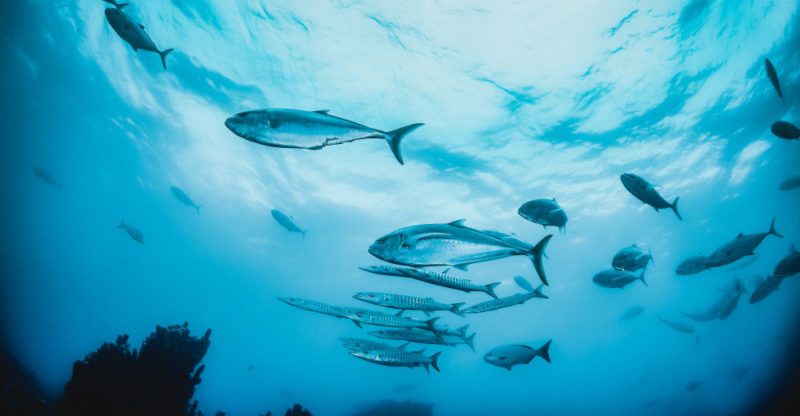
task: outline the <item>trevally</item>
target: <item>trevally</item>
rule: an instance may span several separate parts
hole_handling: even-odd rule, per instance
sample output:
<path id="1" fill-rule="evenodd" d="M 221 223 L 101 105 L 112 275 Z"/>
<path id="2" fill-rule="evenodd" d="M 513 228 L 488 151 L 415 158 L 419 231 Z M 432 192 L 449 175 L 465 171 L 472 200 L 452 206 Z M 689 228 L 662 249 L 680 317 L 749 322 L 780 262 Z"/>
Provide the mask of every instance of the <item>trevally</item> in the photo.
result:
<path id="1" fill-rule="evenodd" d="M 270 108 L 239 113 L 225 120 L 225 126 L 235 134 L 249 141 L 271 147 L 319 150 L 329 146 L 338 145 L 364 139 L 382 139 L 386 141 L 398 162 L 404 164 L 400 146 L 401 141 L 405 136 L 423 125 L 423 123 L 411 124 L 388 132 L 379 130 L 348 120 L 328 114 L 328 110 L 308 111 L 290 109 Z"/>
<path id="2" fill-rule="evenodd" d="M 118 4 L 112 1 L 103 0 L 114 5 L 115 7 L 110 7 L 105 9 L 106 18 L 113 29 L 121 38 L 130 44 L 135 52 L 139 49 L 159 53 L 164 69 L 166 69 L 166 63 L 165 58 L 173 49 L 167 49 L 162 51 L 157 48 L 152 40 L 147 34 L 143 25 L 136 22 L 128 15 L 121 10 L 127 3 Z"/>
<path id="3" fill-rule="evenodd" d="M 133 226 L 127 225 L 122 220 L 118 228 L 124 229 L 131 238 L 140 243 L 143 244 L 143 235 L 141 231 Z"/>
<path id="4" fill-rule="evenodd" d="M 657 211 L 666 208 L 671 208 L 680 221 L 682 218 L 678 211 L 677 206 L 679 198 L 676 197 L 672 204 L 669 203 L 656 191 L 654 186 L 639 176 L 631 173 L 624 173 L 620 178 L 624 187 L 635 197 L 646 204 L 651 206 Z"/>
<path id="5" fill-rule="evenodd" d="M 534 358 L 538 356 L 542 357 L 547 363 L 551 362 L 549 355 L 549 348 L 551 341 L 546 342 L 540 349 L 535 349 L 525 345 L 505 345 L 491 349 L 484 357 L 484 361 L 493 365 L 505 368 L 510 371 L 512 366 L 519 364 L 528 364 Z"/>
<path id="6" fill-rule="evenodd" d="M 301 234 L 304 239 L 308 229 L 302 229 L 295 223 L 293 218 L 276 209 L 271 210 L 271 214 L 273 217 L 282 227 L 291 232 L 296 232 Z"/>
<path id="7" fill-rule="evenodd" d="M 597 273 L 593 278 L 593 282 L 601 287 L 622 289 L 629 284 L 637 280 L 641 280 L 644 285 L 648 286 L 644 278 L 644 270 L 638 277 L 629 272 L 622 271 L 612 268 Z"/>
<path id="8" fill-rule="evenodd" d="M 618 251 L 613 258 L 612 263 L 612 267 L 618 270 L 633 272 L 646 268 L 647 264 L 652 262 L 654 265 L 653 257 L 649 250 L 646 251 L 634 244 Z"/>
<path id="9" fill-rule="evenodd" d="M 528 201 L 518 208 L 518 214 L 524 218 L 534 223 L 542 225 L 546 229 L 547 225 L 557 227 L 560 231 L 565 229 L 568 218 L 563 208 L 557 202 L 555 198 L 551 199 L 539 199 Z"/>
<path id="10" fill-rule="evenodd" d="M 745 235 L 741 233 L 733 240 L 723 245 L 712 253 L 709 257 L 706 263 L 707 268 L 723 266 L 734 262 L 748 255 L 753 255 L 755 250 L 766 237 L 771 234 L 780 238 L 784 237 L 775 230 L 775 218 L 773 218 L 768 231 L 764 233 L 752 234 Z"/>

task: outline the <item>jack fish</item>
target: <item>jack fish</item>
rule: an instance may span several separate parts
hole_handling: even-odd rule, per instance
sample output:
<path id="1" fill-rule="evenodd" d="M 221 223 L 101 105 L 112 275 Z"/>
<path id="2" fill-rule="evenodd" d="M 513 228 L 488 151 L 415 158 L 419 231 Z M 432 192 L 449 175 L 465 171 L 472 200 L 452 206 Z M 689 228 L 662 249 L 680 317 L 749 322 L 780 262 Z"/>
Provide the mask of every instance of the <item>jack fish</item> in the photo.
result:
<path id="1" fill-rule="evenodd" d="M 800 138 L 800 129 L 793 124 L 785 121 L 776 121 L 771 127 L 771 132 L 777 137 L 788 140 L 791 140 Z"/>
<path id="2" fill-rule="evenodd" d="M 774 229 L 775 218 L 773 218 L 768 232 L 762 233 L 745 235 L 741 233 L 733 240 L 725 244 L 713 252 L 709 257 L 706 263 L 707 268 L 723 266 L 734 262 L 748 255 L 753 255 L 755 250 L 766 237 L 771 234 L 783 239 L 783 236 Z"/>
<path id="3" fill-rule="evenodd" d="M 634 244 L 618 251 L 615 255 L 612 261 L 612 267 L 618 270 L 633 272 L 646 268 L 647 264 L 651 262 L 654 264 L 654 260 L 650 251 L 646 251 Z"/>
<path id="4" fill-rule="evenodd" d="M 121 10 L 127 3 L 118 4 L 112 1 L 105 1 L 117 7 L 105 9 L 105 15 L 109 23 L 113 29 L 120 37 L 131 45 L 136 52 L 139 49 L 159 53 L 164 69 L 166 69 L 165 57 L 174 49 L 168 49 L 161 51 L 157 48 L 152 40 L 144 30 L 144 26 L 136 22 L 129 16 Z"/>
<path id="5" fill-rule="evenodd" d="M 304 240 L 307 230 L 309 229 L 302 230 L 294 221 L 293 218 L 285 214 L 278 210 L 271 210 L 271 214 L 273 217 L 282 227 L 291 232 L 296 232 L 302 234 Z"/>
<path id="6" fill-rule="evenodd" d="M 648 286 L 644 278 L 644 271 L 637 277 L 631 273 L 613 269 L 607 269 L 596 274 L 593 278 L 593 282 L 601 287 L 622 289 L 629 284 L 637 280 L 641 280 L 644 285 Z"/>
<path id="7" fill-rule="evenodd" d="M 794 189 L 800 187 L 800 175 L 796 175 L 785 180 L 779 185 L 779 189 L 785 191 Z"/>
<path id="8" fill-rule="evenodd" d="M 695 332 L 695 328 L 688 324 L 677 321 L 673 321 L 667 320 L 658 315 L 659 320 L 673 329 L 679 332 L 686 333 L 691 333 Z"/>
<path id="9" fill-rule="evenodd" d="M 687 259 L 682 262 L 678 266 L 676 270 L 676 274 L 681 275 L 687 275 L 696 274 L 706 270 L 707 266 L 708 256 L 695 256 Z"/>
<path id="10" fill-rule="evenodd" d="M 551 341 L 546 342 L 540 349 L 535 349 L 525 345 L 505 345 L 491 349 L 484 357 L 484 361 L 488 363 L 496 366 L 505 368 L 510 371 L 512 366 L 519 364 L 528 364 L 534 358 L 538 356 L 542 357 L 547 363 L 551 362 L 549 355 L 549 348 Z"/>
<path id="11" fill-rule="evenodd" d="M 683 220 L 677 209 L 678 197 L 676 197 L 672 204 L 668 203 L 655 189 L 655 187 L 642 178 L 632 173 L 626 173 L 620 176 L 622 183 L 627 190 L 635 197 L 646 204 L 652 206 L 657 212 L 661 209 L 669 208 L 673 210 L 678 219 Z"/>
<path id="12" fill-rule="evenodd" d="M 760 283 L 753 292 L 749 300 L 751 304 L 759 302 L 778 289 L 780 284 L 784 278 L 780 276 L 772 275 L 764 279 Z"/>
<path id="13" fill-rule="evenodd" d="M 555 198 L 551 199 L 539 199 L 526 202 L 518 209 L 518 214 L 524 218 L 534 223 L 542 225 L 546 229 L 547 225 L 557 227 L 559 231 L 564 230 L 568 219 L 566 214 L 562 207 L 557 203 Z"/>
<path id="14" fill-rule="evenodd" d="M 118 228 L 124 229 L 131 238 L 140 243 L 143 244 L 143 235 L 141 231 L 134 227 L 126 224 L 122 220 Z"/>
<path id="15" fill-rule="evenodd" d="M 792 245 L 789 254 L 780 261 L 776 266 L 773 273 L 775 276 L 779 276 L 783 278 L 789 277 L 794 275 L 800 273 L 800 252 L 798 252 L 794 245 Z"/>

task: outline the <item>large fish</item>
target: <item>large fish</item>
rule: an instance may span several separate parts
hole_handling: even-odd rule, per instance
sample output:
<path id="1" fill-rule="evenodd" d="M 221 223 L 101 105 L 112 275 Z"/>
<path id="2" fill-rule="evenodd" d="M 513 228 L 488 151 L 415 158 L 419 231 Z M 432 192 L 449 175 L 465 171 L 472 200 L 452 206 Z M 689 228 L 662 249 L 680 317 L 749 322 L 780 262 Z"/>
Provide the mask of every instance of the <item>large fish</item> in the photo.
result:
<path id="1" fill-rule="evenodd" d="M 491 349 L 484 357 L 484 361 L 493 365 L 505 368 L 510 371 L 512 366 L 520 364 L 528 364 L 534 358 L 538 356 L 542 357 L 547 363 L 551 362 L 549 355 L 549 348 L 551 341 L 546 342 L 540 349 L 535 349 L 525 345 L 505 345 Z"/>
<path id="2" fill-rule="evenodd" d="M 612 267 L 618 270 L 633 272 L 645 268 L 651 261 L 654 265 L 653 257 L 649 250 L 646 251 L 634 244 L 618 251 L 613 258 L 612 263 Z"/>
<path id="3" fill-rule="evenodd" d="M 676 274 L 681 275 L 687 275 L 696 274 L 701 272 L 707 269 L 708 256 L 694 256 L 685 260 L 677 266 L 676 270 Z"/>
<path id="4" fill-rule="evenodd" d="M 438 352 L 429 357 L 423 356 L 424 350 L 413 352 L 402 350 L 393 350 L 369 351 L 353 351 L 350 354 L 358 358 L 377 364 L 388 366 L 409 367 L 423 366 L 429 374 L 430 373 L 429 366 L 431 366 L 438 372 L 440 372 L 437 361 L 441 352 Z"/>
<path id="5" fill-rule="evenodd" d="M 785 191 L 794 189 L 800 187 L 800 175 L 796 175 L 785 180 L 779 185 L 779 189 Z"/>
<path id="6" fill-rule="evenodd" d="M 778 77 L 775 69 L 770 60 L 765 58 L 764 60 L 766 72 L 769 79 L 775 90 L 781 99 L 784 100 L 781 89 Z"/>
<path id="7" fill-rule="evenodd" d="M 753 292 L 749 300 L 751 304 L 759 302 L 778 289 L 780 284 L 784 278 L 780 276 L 773 275 L 769 276 L 760 283 Z"/>
<path id="8" fill-rule="evenodd" d="M 695 332 L 695 328 L 692 326 L 683 322 L 667 320 L 658 315 L 658 319 L 663 323 L 667 325 L 673 329 L 679 332 L 686 333 L 691 333 Z"/>
<path id="9" fill-rule="evenodd" d="M 800 138 L 800 129 L 793 124 L 789 122 L 785 121 L 776 121 L 771 127 L 771 132 L 777 137 L 788 140 L 792 140 Z"/>
<path id="10" fill-rule="evenodd" d="M 133 226 L 127 225 L 122 220 L 118 228 L 124 229 L 129 236 L 136 241 L 143 244 L 143 235 L 141 231 Z"/>
<path id="11" fill-rule="evenodd" d="M 459 308 L 464 305 L 464 302 L 449 304 L 440 303 L 429 297 L 425 298 L 403 295 L 375 292 L 360 292 L 352 296 L 356 299 L 369 303 L 390 308 L 406 310 L 418 310 L 428 314 L 433 311 L 441 311 L 446 310 L 460 316 L 465 316 Z"/>
<path id="12" fill-rule="evenodd" d="M 602 287 L 623 289 L 624 287 L 637 280 L 641 280 L 644 285 L 648 286 L 644 278 L 644 271 L 638 276 L 633 275 L 635 274 L 614 269 L 606 269 L 594 275 L 593 280 L 594 283 Z"/>
<path id="13" fill-rule="evenodd" d="M 655 187 L 642 178 L 632 173 L 623 173 L 620 178 L 624 187 L 635 197 L 646 204 L 652 206 L 657 212 L 661 209 L 669 208 L 673 210 L 676 216 L 681 220 L 683 220 L 677 209 L 678 197 L 670 204 L 655 190 Z"/>
<path id="14" fill-rule="evenodd" d="M 342 118 L 330 115 L 327 110 L 307 111 L 288 109 L 270 108 L 239 113 L 227 119 L 224 124 L 235 134 L 249 141 L 271 147 L 317 150 L 330 146 L 343 144 L 359 140 L 372 139 L 385 140 L 399 163 L 404 164 L 400 148 L 401 140 L 408 134 L 420 127 L 424 123 L 415 123 L 388 132 L 379 130 Z"/>
<path id="15" fill-rule="evenodd" d="M 58 188 L 62 188 L 61 184 L 56 180 L 50 172 L 42 168 L 34 167 L 33 170 L 34 174 L 41 180 L 46 183 L 54 186 Z"/>
<path id="16" fill-rule="evenodd" d="M 754 254 L 754 251 L 766 237 L 771 234 L 783 239 L 783 236 L 774 229 L 775 219 L 774 217 L 768 231 L 764 233 L 752 234 L 745 235 L 741 233 L 733 240 L 725 244 L 713 252 L 706 262 L 706 268 L 723 266 L 734 262 L 746 256 Z"/>
<path id="17" fill-rule="evenodd" d="M 289 216 L 278 210 L 271 210 L 271 214 L 273 217 L 282 227 L 291 232 L 296 232 L 302 234 L 304 240 L 307 230 L 309 229 L 302 229 L 295 223 L 293 218 Z"/>
<path id="18" fill-rule="evenodd" d="M 369 251 L 373 256 L 391 263 L 417 267 L 438 266 L 451 266 L 464 270 L 471 264 L 499 259 L 516 255 L 524 255 L 530 258 L 542 282 L 548 285 L 542 262 L 544 251 L 553 234 L 547 235 L 534 246 L 511 235 L 489 230 L 477 230 L 464 225 L 464 220 L 458 220 L 447 224 L 428 224 L 406 227 L 381 237 L 369 247 Z"/>
<path id="19" fill-rule="evenodd" d="M 534 289 L 531 287 L 528 293 L 519 293 L 509 296 L 503 297 L 471 306 L 462 311 L 466 313 L 481 313 L 505 308 L 516 305 L 522 304 L 527 301 L 534 298 L 540 298 L 547 299 L 548 297 L 541 292 L 544 285 L 540 285 L 538 288 Z"/>
<path id="20" fill-rule="evenodd" d="M 555 198 L 551 199 L 539 199 L 526 202 L 518 209 L 518 214 L 529 221 L 542 225 L 546 229 L 547 225 L 557 227 L 560 231 L 565 229 L 568 218 L 562 207 L 557 203 Z"/>
<path id="21" fill-rule="evenodd" d="M 171 186 L 170 189 L 173 195 L 183 204 L 187 206 L 195 208 L 199 215 L 199 210 L 201 206 L 194 203 L 191 199 L 184 191 L 179 188 L 175 186 Z"/>
<path id="22" fill-rule="evenodd" d="M 120 37 L 131 45 L 136 52 L 139 49 L 159 53 L 164 69 L 166 69 L 165 57 L 174 49 L 159 50 L 151 39 L 144 30 L 144 26 L 136 22 L 129 16 L 121 10 L 127 3 L 118 4 L 112 1 L 105 1 L 117 6 L 113 8 L 105 8 L 105 15 L 109 23 L 113 29 Z"/>
<path id="23" fill-rule="evenodd" d="M 792 245 L 789 254 L 780 261 L 776 266 L 774 270 L 773 275 L 782 277 L 783 278 L 789 277 L 794 275 L 800 273 L 800 252 L 798 252 L 794 245 Z"/>

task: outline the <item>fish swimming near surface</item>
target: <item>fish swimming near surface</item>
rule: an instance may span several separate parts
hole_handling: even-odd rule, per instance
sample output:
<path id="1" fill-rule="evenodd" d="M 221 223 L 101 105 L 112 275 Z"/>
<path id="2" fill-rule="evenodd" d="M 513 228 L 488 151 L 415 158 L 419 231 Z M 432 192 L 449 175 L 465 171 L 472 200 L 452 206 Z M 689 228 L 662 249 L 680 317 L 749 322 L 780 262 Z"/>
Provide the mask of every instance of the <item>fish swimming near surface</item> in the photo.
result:
<path id="1" fill-rule="evenodd" d="M 772 275 L 763 280 L 756 288 L 753 292 L 749 300 L 751 304 L 759 302 L 778 289 L 780 284 L 784 278 L 780 276 Z"/>
<path id="2" fill-rule="evenodd" d="M 597 273 L 593 278 L 594 283 L 602 287 L 623 289 L 624 287 L 637 280 L 641 280 L 644 285 L 648 286 L 644 278 L 644 271 L 638 276 L 633 275 L 632 273 L 613 269 L 608 269 Z"/>
<path id="3" fill-rule="evenodd" d="M 359 327 L 363 324 L 388 327 L 409 328 L 425 328 L 433 330 L 435 322 L 440 318 L 435 317 L 426 321 L 406 317 L 402 316 L 403 310 L 394 315 L 389 315 L 381 313 L 373 313 L 370 311 L 363 311 L 347 314 L 345 317 L 352 320 Z"/>
<path id="4" fill-rule="evenodd" d="M 199 215 L 201 206 L 194 203 L 184 191 L 179 188 L 175 186 L 171 186 L 170 189 L 173 195 L 183 204 L 187 206 L 192 207 L 196 209 L 198 215 Z"/>
<path id="5" fill-rule="evenodd" d="M 520 293 L 513 295 L 499 298 L 477 304 L 469 307 L 463 310 L 464 313 L 481 313 L 505 308 L 516 305 L 522 304 L 527 301 L 534 298 L 540 298 L 547 299 L 548 297 L 542 293 L 543 283 L 538 288 L 533 289 L 528 282 L 527 286 L 531 289 L 526 293 Z M 519 275 L 518 278 L 522 279 Z"/>
<path id="6" fill-rule="evenodd" d="M 782 239 L 784 237 L 775 230 L 775 218 L 773 218 L 768 231 L 764 233 L 751 234 L 745 235 L 741 233 L 733 240 L 725 244 L 713 252 L 709 257 L 706 263 L 707 268 L 723 266 L 734 262 L 746 256 L 754 254 L 754 251 L 767 235 L 774 235 Z"/>
<path id="7" fill-rule="evenodd" d="M 141 50 L 156 52 L 160 55 L 162 65 L 166 70 L 166 63 L 165 58 L 173 49 L 158 50 L 151 38 L 147 34 L 143 25 L 136 22 L 128 15 L 121 10 L 127 3 L 118 4 L 113 1 L 103 0 L 117 7 L 110 7 L 105 9 L 105 15 L 109 23 L 113 29 L 119 36 L 133 47 L 134 51 Z"/>
<path id="8" fill-rule="evenodd" d="M 789 254 L 780 261 L 776 266 L 773 272 L 773 275 L 785 278 L 793 276 L 796 274 L 800 273 L 800 254 L 794 245 L 791 245 Z"/>
<path id="9" fill-rule="evenodd" d="M 523 364 L 528 364 L 534 358 L 538 356 L 542 358 L 549 363 L 551 360 L 549 354 L 550 340 L 537 350 L 525 345 L 516 345 L 512 344 L 495 347 L 485 354 L 483 358 L 485 362 L 500 367 L 505 368 L 510 371 L 514 365 Z"/>
<path id="10" fill-rule="evenodd" d="M 395 347 L 390 344 L 357 338 L 339 338 L 344 347 L 353 351 L 387 350 L 393 349 L 404 350 L 408 346 L 408 342 Z"/>
<path id="11" fill-rule="evenodd" d="M 290 232 L 295 232 L 299 233 L 305 238 L 306 233 L 308 229 L 303 230 L 295 223 L 293 218 L 276 209 L 271 210 L 271 214 L 276 221 L 284 228 Z"/>
<path id="12" fill-rule="evenodd" d="M 449 304 L 440 303 L 429 297 L 425 298 L 403 295 L 375 292 L 360 292 L 352 296 L 356 299 L 369 303 L 390 308 L 406 310 L 418 310 L 423 312 L 427 315 L 434 311 L 449 311 L 455 314 L 463 317 L 464 315 L 459 308 L 464 305 L 464 302 Z"/>
<path id="13" fill-rule="evenodd" d="M 623 271 L 634 272 L 647 267 L 648 263 L 654 263 L 653 257 L 649 250 L 646 251 L 634 244 L 618 251 L 613 258 L 612 263 L 612 268 Z"/>
<path id="14" fill-rule="evenodd" d="M 565 229 L 568 218 L 563 208 L 557 202 L 555 198 L 551 199 L 538 199 L 526 202 L 518 210 L 518 214 L 524 218 L 534 223 L 542 225 L 546 229 L 547 226 L 552 226 L 558 228 L 560 232 Z"/>
<path id="15" fill-rule="evenodd" d="M 678 196 L 674 199 L 673 203 L 669 203 L 656 191 L 655 187 L 644 179 L 632 173 L 623 173 L 620 178 L 624 187 L 635 197 L 646 204 L 652 206 L 657 212 L 661 209 L 669 208 L 673 210 L 678 219 L 683 220 L 677 208 Z"/>
<path id="16" fill-rule="evenodd" d="M 405 136 L 423 125 L 423 123 L 415 123 L 388 132 L 379 130 L 342 118 L 328 114 L 328 110 L 308 111 L 289 109 L 271 108 L 238 113 L 225 121 L 226 127 L 238 136 L 252 142 L 271 147 L 317 150 L 330 146 L 343 144 L 359 140 L 378 139 L 386 141 L 397 161 L 402 165 L 404 161 L 400 148 L 400 143 Z"/>
<path id="17" fill-rule="evenodd" d="M 680 263 L 676 269 L 676 274 L 681 275 L 690 275 L 699 273 L 707 269 L 708 256 L 694 256 L 687 259 Z"/>
<path id="18" fill-rule="evenodd" d="M 278 297 L 279 300 L 289 305 L 302 309 L 339 318 L 345 318 L 350 319 L 348 316 L 359 313 L 366 314 L 381 314 L 380 312 L 374 311 L 369 311 L 361 308 L 343 307 L 328 304 L 308 299 L 292 297 Z M 361 327 L 359 322 L 351 319 L 355 325 Z"/>
<path id="19" fill-rule="evenodd" d="M 764 60 L 766 72 L 769 79 L 775 90 L 781 99 L 785 102 L 781 89 L 778 77 L 775 69 L 773 65 L 770 60 L 765 58 Z"/>
<path id="20" fill-rule="evenodd" d="M 36 177 L 46 183 L 54 186 L 60 189 L 62 186 L 53 176 L 50 172 L 42 168 L 34 167 L 33 171 Z"/>
<path id="21" fill-rule="evenodd" d="M 465 271 L 470 264 L 495 260 L 517 255 L 527 256 L 532 262 L 542 282 L 548 284 L 542 262 L 545 249 L 553 234 L 547 235 L 534 246 L 511 235 L 490 230 L 479 230 L 467 227 L 463 219 L 444 224 L 428 224 L 412 226 L 397 230 L 378 239 L 368 248 L 371 254 L 380 259 L 391 263 L 416 267 L 441 266 L 452 266 Z"/>
<path id="22" fill-rule="evenodd" d="M 496 299 L 497 297 L 493 289 L 501 282 L 496 282 L 485 285 L 474 283 L 470 280 L 456 277 L 446 273 L 439 273 L 421 269 L 389 266 L 368 266 L 360 268 L 371 273 L 411 278 L 417 280 L 443 287 L 454 289 L 466 292 L 478 291 L 486 293 Z"/>
<path id="23" fill-rule="evenodd" d="M 660 316 L 657 318 L 663 323 L 670 327 L 676 331 L 683 333 L 695 333 L 695 328 L 688 324 L 678 321 L 667 320 Z"/>
<path id="24" fill-rule="evenodd" d="M 633 319 L 639 316 L 643 313 L 644 309 L 642 306 L 636 305 L 628 308 L 621 314 L 619 319 L 622 321 L 628 321 Z"/>
<path id="25" fill-rule="evenodd" d="M 352 351 L 350 354 L 356 357 L 376 364 L 388 366 L 407 367 L 411 368 L 421 366 L 425 368 L 428 373 L 430 373 L 429 366 L 431 366 L 438 372 L 440 372 L 437 361 L 442 351 L 436 353 L 429 357 L 423 355 L 425 349 L 414 352 L 408 351 L 391 349 L 393 350 L 365 351 Z"/>
<path id="26" fill-rule="evenodd" d="M 771 127 L 771 132 L 777 137 L 788 140 L 792 140 L 800 138 L 800 128 L 789 122 L 785 121 L 778 121 L 773 123 Z"/>
<path id="27" fill-rule="evenodd" d="M 796 175 L 785 180 L 779 185 L 779 189 L 782 190 L 786 191 L 794 189 L 800 187 L 800 175 Z"/>
<path id="28" fill-rule="evenodd" d="M 118 228 L 124 229 L 131 238 L 140 243 L 143 244 L 143 235 L 141 231 L 133 226 L 127 225 L 122 220 Z"/>

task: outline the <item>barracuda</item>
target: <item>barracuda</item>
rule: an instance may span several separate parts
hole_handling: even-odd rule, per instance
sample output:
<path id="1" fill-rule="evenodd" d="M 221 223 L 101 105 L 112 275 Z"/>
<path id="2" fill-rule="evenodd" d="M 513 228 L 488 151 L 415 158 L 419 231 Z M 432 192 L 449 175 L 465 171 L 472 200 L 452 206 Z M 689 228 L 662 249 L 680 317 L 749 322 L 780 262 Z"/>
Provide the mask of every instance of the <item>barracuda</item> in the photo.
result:
<path id="1" fill-rule="evenodd" d="M 441 311 L 446 310 L 460 316 L 465 316 L 459 309 L 464 304 L 463 302 L 448 304 L 437 302 L 432 298 L 424 298 L 404 295 L 374 292 L 360 292 L 353 296 L 356 299 L 369 303 L 394 309 L 411 310 L 420 310 L 427 314 L 433 311 Z"/>

